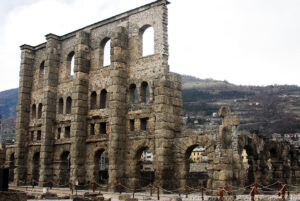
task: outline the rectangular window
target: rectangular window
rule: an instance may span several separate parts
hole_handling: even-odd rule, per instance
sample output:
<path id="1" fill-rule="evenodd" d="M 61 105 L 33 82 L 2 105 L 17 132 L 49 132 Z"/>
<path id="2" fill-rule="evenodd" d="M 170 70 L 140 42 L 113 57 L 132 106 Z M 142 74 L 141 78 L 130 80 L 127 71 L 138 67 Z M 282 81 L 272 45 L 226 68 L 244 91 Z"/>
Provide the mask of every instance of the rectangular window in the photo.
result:
<path id="1" fill-rule="evenodd" d="M 68 127 L 65 127 L 65 133 L 64 137 L 66 138 L 70 138 L 70 133 L 71 129 L 70 131 L 70 126 L 66 126 Z"/>
<path id="2" fill-rule="evenodd" d="M 140 119 L 140 121 L 141 125 L 140 123 L 140 129 L 141 131 L 145 131 L 148 130 L 148 118 L 144 118 Z"/>
<path id="3" fill-rule="evenodd" d="M 95 135 L 95 124 L 91 124 L 90 127 L 90 135 Z"/>
<path id="4" fill-rule="evenodd" d="M 106 134 L 107 133 L 106 128 L 106 122 L 102 122 L 101 124 L 100 122 L 100 134 Z"/>
<path id="5" fill-rule="evenodd" d="M 130 131 L 134 131 L 135 130 L 134 123 L 134 119 L 130 119 Z"/>
<path id="6" fill-rule="evenodd" d="M 61 128 L 58 128 L 57 133 L 57 139 L 60 139 L 61 132 Z"/>
<path id="7" fill-rule="evenodd" d="M 34 138 L 34 131 L 31 131 L 31 139 L 33 142 Z"/>
<path id="8" fill-rule="evenodd" d="M 41 130 L 37 131 L 37 141 L 40 141 L 41 139 Z"/>

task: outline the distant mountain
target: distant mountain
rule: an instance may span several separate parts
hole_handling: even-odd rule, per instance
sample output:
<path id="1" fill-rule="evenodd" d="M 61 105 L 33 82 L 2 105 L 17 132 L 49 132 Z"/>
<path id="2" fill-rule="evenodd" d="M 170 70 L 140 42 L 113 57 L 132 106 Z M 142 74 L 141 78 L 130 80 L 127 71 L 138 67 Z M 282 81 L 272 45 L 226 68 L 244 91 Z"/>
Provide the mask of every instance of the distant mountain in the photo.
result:
<path id="1" fill-rule="evenodd" d="M 7 118 L 11 116 L 15 116 L 16 114 L 16 107 L 17 103 L 18 89 L 16 88 L 17 89 L 12 89 L 0 92 L 0 113 L 2 117 L 3 118 Z"/>
<path id="2" fill-rule="evenodd" d="M 183 112 L 185 124 L 185 128 L 203 130 L 212 129 L 216 129 L 220 123 L 220 119 L 216 115 L 220 107 L 224 105 L 229 106 L 234 114 L 240 116 L 241 120 L 240 130 L 258 130 L 261 134 L 266 135 L 274 133 L 291 133 L 300 132 L 300 87 L 292 85 L 284 85 L 256 86 L 247 86 L 235 85 L 225 81 L 219 81 L 211 79 L 200 79 L 192 76 L 182 75 L 183 91 L 182 90 L 183 106 Z M 0 92 L 0 111 L 3 119 L 16 115 L 17 95 L 19 89 L 13 89 Z"/>

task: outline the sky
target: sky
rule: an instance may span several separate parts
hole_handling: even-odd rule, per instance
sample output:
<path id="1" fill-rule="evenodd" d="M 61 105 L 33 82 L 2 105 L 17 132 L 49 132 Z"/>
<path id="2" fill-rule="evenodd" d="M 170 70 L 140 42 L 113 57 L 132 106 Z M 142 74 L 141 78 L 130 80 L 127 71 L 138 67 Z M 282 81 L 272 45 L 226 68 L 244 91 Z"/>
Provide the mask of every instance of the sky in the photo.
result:
<path id="1" fill-rule="evenodd" d="M 290 84 L 300 85 L 300 0 L 294 0 L 174 0 L 170 0 L 169 11 L 169 57 L 170 71 L 182 74 L 195 76 L 203 79 L 210 78 L 220 80 L 226 80 L 237 85 L 257 85 Z M 28 0 L 0 0 L 0 91 L 18 87 L 19 83 L 20 53 L 19 45 L 26 44 L 34 46 L 45 42 L 45 34 L 52 33 L 62 35 L 104 19 L 151 2 L 150 0 Z"/>

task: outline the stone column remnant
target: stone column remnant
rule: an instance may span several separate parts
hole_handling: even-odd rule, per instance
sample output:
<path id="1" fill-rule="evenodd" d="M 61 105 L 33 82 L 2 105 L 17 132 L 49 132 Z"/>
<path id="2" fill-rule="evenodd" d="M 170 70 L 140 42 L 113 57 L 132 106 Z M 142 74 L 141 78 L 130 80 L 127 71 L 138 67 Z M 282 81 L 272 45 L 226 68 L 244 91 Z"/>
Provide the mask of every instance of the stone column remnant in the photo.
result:
<path id="1" fill-rule="evenodd" d="M 30 106 L 31 94 L 33 78 L 33 65 L 35 53 L 33 47 L 28 45 L 22 45 L 21 48 L 22 53 L 21 54 L 21 60 L 20 75 L 18 97 L 17 113 L 16 124 L 16 166 L 17 166 L 15 171 L 14 180 L 17 185 L 21 184 L 21 181 L 25 181 L 27 168 L 26 166 L 27 154 L 26 139 L 28 126 L 30 118 Z"/>
<path id="2" fill-rule="evenodd" d="M 88 87 L 89 81 L 88 77 L 89 67 L 89 53 L 90 49 L 89 46 L 89 35 L 86 31 L 81 31 L 76 34 L 77 43 L 75 49 L 75 61 L 73 86 L 72 99 L 72 105 L 71 140 L 71 181 L 77 181 L 82 185 L 85 181 L 85 156 L 86 148 L 85 144 L 87 132 L 86 118 L 88 107 Z"/>
<path id="3" fill-rule="evenodd" d="M 110 191 L 116 191 L 118 183 L 122 183 L 122 179 L 124 172 L 124 165 L 123 161 L 125 153 L 126 143 L 126 118 L 127 110 L 126 106 L 127 70 L 127 56 L 128 38 L 128 34 L 126 28 L 122 27 L 117 27 L 114 31 L 111 40 L 111 67 L 110 74 L 111 84 L 107 90 L 110 91 L 109 102 L 110 115 L 109 120 L 111 131 L 109 135 L 108 153 L 109 159 L 109 179 L 108 183 Z"/>
<path id="4" fill-rule="evenodd" d="M 59 36 L 53 34 L 49 34 L 45 36 L 47 40 L 46 49 L 47 56 L 45 62 L 45 74 L 43 82 L 43 87 L 44 97 L 42 102 L 43 106 L 42 118 L 43 122 L 41 129 L 41 139 L 40 162 L 40 169 L 39 186 L 48 186 L 52 178 L 53 172 L 53 164 L 54 142 L 54 135 L 52 131 L 54 124 L 56 116 L 56 100 L 58 80 L 58 71 L 60 55 L 60 47 Z"/>

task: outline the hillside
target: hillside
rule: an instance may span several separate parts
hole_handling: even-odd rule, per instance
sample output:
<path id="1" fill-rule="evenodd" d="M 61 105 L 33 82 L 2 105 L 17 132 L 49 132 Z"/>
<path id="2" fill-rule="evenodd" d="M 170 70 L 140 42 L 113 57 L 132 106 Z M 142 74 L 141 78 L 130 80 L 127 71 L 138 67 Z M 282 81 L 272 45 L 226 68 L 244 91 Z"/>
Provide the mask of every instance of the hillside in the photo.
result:
<path id="1" fill-rule="evenodd" d="M 225 81 L 218 81 L 210 79 L 200 79 L 189 76 L 182 76 L 183 82 L 183 110 L 186 123 L 188 128 L 200 129 L 203 130 L 211 128 L 216 128 L 220 122 L 220 119 L 215 116 L 220 106 L 225 105 L 229 106 L 235 115 L 240 116 L 241 120 L 240 130 L 256 130 L 265 136 L 274 133 L 289 133 L 300 132 L 300 87 L 289 85 L 274 85 L 262 87 L 260 86 L 240 86 L 231 84 Z"/>
<path id="2" fill-rule="evenodd" d="M 217 115 L 218 109 L 223 105 L 229 106 L 234 114 L 241 117 L 241 130 L 258 130 L 260 134 L 267 135 L 274 133 L 291 133 L 300 132 L 300 87 L 287 85 L 275 85 L 262 87 L 260 86 L 245 86 L 235 85 L 225 81 L 219 81 L 211 79 L 201 79 L 190 76 L 182 75 L 183 91 L 182 90 L 184 123 L 186 128 L 200 130 L 216 129 L 221 121 Z M 18 89 L 12 89 L 6 91 L 0 92 L 0 110 L 3 119 L 10 117 L 15 116 L 16 112 L 17 96 Z"/>
<path id="3" fill-rule="evenodd" d="M 18 89 L 11 89 L 9 90 L 8 90 L 0 92 L 0 113 L 2 117 L 3 118 L 7 118 L 11 116 L 15 116 L 16 115 L 16 111 L 17 99 Z"/>

